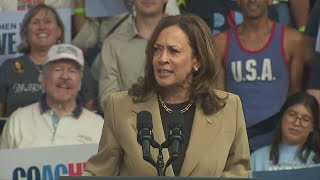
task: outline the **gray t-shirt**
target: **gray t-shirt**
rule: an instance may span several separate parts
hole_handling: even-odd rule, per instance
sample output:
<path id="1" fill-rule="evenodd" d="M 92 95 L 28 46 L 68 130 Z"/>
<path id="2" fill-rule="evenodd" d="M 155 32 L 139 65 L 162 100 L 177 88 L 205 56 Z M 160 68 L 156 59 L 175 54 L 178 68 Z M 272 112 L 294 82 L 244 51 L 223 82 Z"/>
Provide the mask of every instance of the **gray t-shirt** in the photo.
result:
<path id="1" fill-rule="evenodd" d="M 28 55 L 25 55 L 12 59 L 7 60 L 1 65 L 0 70 L 0 101 L 6 103 L 6 111 L 5 116 L 9 116 L 15 110 L 20 107 L 26 106 L 38 101 L 42 94 L 43 93 L 41 85 L 38 79 L 41 67 L 36 66 L 32 61 Z M 83 74 L 81 91 L 78 96 L 78 102 L 85 102 L 96 97 L 97 95 L 97 87 L 96 83 L 93 79 L 88 67 L 85 65 Z"/>

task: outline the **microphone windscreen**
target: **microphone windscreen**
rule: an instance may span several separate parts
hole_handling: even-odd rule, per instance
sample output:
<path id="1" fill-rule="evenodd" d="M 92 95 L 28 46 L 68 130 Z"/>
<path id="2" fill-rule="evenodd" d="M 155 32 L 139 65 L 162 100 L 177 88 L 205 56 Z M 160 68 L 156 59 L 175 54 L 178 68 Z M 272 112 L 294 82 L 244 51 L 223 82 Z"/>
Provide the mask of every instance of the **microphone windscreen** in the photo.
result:
<path id="1" fill-rule="evenodd" d="M 152 130 L 153 127 L 152 122 L 152 116 L 150 112 L 148 111 L 140 111 L 137 115 L 137 130 L 139 131 L 144 128 L 146 128 Z"/>

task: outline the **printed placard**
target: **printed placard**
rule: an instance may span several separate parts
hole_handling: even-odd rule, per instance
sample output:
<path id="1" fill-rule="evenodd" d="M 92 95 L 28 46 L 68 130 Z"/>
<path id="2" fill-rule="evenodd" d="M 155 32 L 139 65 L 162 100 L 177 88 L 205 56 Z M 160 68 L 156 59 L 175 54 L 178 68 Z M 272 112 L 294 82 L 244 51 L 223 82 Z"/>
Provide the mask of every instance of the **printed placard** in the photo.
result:
<path id="1" fill-rule="evenodd" d="M 9 150 L 5 149 L 0 151 L 0 179 L 14 179 L 12 180 L 21 179 L 40 180 L 44 179 L 49 180 L 56 180 L 60 176 L 80 176 L 86 164 L 86 161 L 93 155 L 97 153 L 98 149 L 98 144 L 84 144 L 82 145 L 76 145 L 60 146 L 39 148 L 35 148 L 17 149 Z"/>

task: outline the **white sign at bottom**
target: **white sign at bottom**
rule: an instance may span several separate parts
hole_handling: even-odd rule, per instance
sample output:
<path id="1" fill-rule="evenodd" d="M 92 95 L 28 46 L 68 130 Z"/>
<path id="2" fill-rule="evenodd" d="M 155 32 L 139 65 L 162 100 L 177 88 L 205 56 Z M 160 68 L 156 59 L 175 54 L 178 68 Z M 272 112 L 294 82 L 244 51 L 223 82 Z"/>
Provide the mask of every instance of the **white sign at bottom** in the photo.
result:
<path id="1" fill-rule="evenodd" d="M 98 148 L 98 144 L 85 144 L 83 145 L 76 145 L 62 146 L 39 148 L 22 149 L 6 150 L 0 150 L 0 179 L 11 179 L 15 180 L 19 179 L 34 180 L 58 180 L 60 176 L 80 176 L 86 164 L 86 161 L 93 155 L 97 153 Z"/>

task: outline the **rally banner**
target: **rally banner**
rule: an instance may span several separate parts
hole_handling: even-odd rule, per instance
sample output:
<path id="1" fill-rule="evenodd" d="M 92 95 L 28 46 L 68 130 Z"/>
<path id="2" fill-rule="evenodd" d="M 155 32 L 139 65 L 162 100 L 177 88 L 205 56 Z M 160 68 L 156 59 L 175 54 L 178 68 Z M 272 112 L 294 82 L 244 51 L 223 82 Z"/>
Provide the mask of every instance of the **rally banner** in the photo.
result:
<path id="1" fill-rule="evenodd" d="M 17 46 L 19 45 L 21 41 L 20 32 L 20 27 L 24 16 L 27 11 L 6 11 L 4 12 L 0 12 L 0 65 L 6 60 L 10 58 L 13 58 L 21 55 L 17 50 Z M 67 43 L 71 42 L 71 17 L 72 13 L 71 9 L 57 9 L 57 11 L 64 24 L 65 36 L 65 42 L 68 42 Z"/>
<path id="2" fill-rule="evenodd" d="M 17 149 L 9 150 L 5 149 L 0 151 L 0 179 L 7 179 L 18 180 L 22 179 L 29 180 L 58 180 L 60 176 L 80 176 L 86 164 L 86 161 L 93 155 L 97 153 L 98 149 L 98 144 L 85 144 L 81 145 L 75 145 L 61 146 L 38 148 Z"/>

